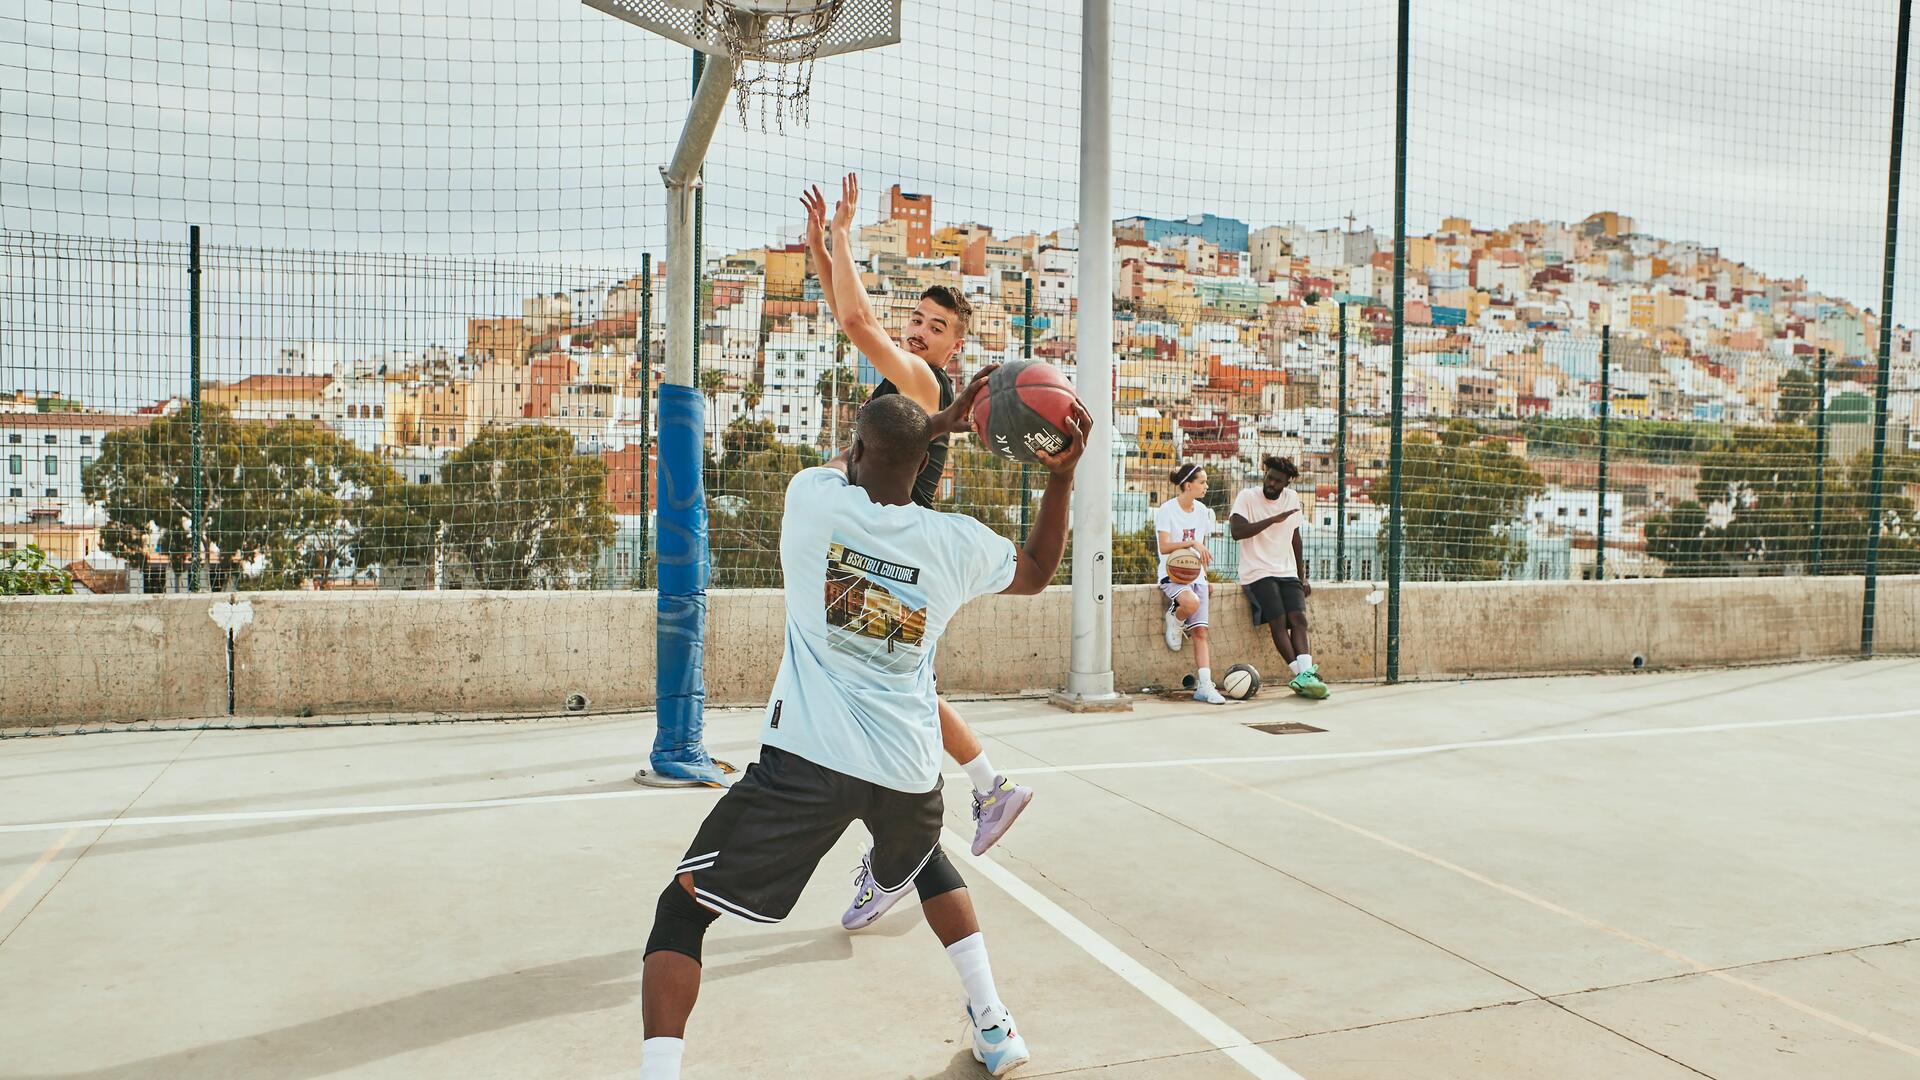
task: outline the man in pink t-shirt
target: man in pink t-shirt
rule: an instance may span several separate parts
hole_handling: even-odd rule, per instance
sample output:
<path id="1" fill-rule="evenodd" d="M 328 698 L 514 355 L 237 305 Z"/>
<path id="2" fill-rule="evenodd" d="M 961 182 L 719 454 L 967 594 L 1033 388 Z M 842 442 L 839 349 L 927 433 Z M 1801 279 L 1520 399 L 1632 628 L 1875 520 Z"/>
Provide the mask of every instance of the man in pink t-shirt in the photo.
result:
<path id="1" fill-rule="evenodd" d="M 1249 603 L 1255 625 L 1267 624 L 1275 647 L 1292 672 L 1289 688 L 1307 698 L 1324 699 L 1330 694 L 1311 656 L 1305 606 L 1311 590 L 1302 553 L 1301 528 L 1303 513 L 1299 494 L 1289 486 L 1298 476 L 1297 466 L 1287 458 L 1266 456 L 1262 487 L 1244 489 L 1232 504 L 1229 533 L 1240 544 L 1239 581 Z"/>

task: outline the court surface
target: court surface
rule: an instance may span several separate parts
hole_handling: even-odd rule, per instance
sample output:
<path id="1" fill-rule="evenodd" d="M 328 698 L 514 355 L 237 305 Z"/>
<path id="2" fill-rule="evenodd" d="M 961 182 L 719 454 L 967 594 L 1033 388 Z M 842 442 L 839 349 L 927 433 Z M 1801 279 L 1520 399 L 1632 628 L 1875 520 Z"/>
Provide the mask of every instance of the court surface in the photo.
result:
<path id="1" fill-rule="evenodd" d="M 972 883 L 1002 989 L 1036 1055 L 1019 1077 L 1269 1079 L 1920 1077 L 1920 659 L 1672 673 L 1341 688 L 1324 704 L 1273 693 L 1232 708 L 1149 700 L 1123 716 L 1061 714 L 1034 700 L 964 703 L 999 765 L 1039 790 L 1032 808 L 986 862 L 955 860 Z M 638 973 L 655 897 L 717 792 L 652 792 L 630 782 L 653 733 L 646 716 L 433 726 L 122 734 L 0 741 L 0 1077 L 633 1077 L 642 1039 Z M 821 867 L 792 919 L 774 928 L 723 920 L 708 937 L 705 987 L 689 1033 L 688 1078 L 981 1076 L 962 1039 L 958 982 L 911 901 L 860 936 L 837 928 L 861 842 L 856 828 Z M 738 762 L 753 754 L 758 711 L 711 713 L 710 746 Z M 950 831 L 971 835 L 963 784 L 948 780 Z M 1303 720 L 1326 731 L 1272 736 L 1245 725 Z"/>

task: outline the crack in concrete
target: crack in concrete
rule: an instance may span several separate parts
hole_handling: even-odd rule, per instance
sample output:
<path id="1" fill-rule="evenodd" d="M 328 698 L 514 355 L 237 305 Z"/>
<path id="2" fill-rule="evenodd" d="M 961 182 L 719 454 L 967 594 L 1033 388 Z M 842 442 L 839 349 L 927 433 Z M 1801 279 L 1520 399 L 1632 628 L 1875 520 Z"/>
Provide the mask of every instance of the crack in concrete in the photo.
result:
<path id="1" fill-rule="evenodd" d="M 114 826 L 110 823 L 100 827 L 96 835 L 64 865 L 60 872 L 15 924 L 0 936 L 0 947 L 4 947 L 38 911 L 79 864 L 107 834 Z M 130 813 L 133 808 L 184 755 L 198 741 L 200 733 L 196 732 L 192 737 L 184 741 L 178 752 L 155 772 L 149 780 L 114 817 L 116 821 Z"/>
<path id="2" fill-rule="evenodd" d="M 1869 950 L 1920 943 L 1920 937 L 1909 937 L 1890 941 L 1843 947 L 1815 952 L 1700 969 L 1565 992 L 1548 996 L 1548 1000 L 1570 998 L 1622 989 L 1629 989 L 1702 976 L 1708 976 L 1767 966 L 1835 956 L 1849 956 L 1882 970 L 1856 955 Z"/>

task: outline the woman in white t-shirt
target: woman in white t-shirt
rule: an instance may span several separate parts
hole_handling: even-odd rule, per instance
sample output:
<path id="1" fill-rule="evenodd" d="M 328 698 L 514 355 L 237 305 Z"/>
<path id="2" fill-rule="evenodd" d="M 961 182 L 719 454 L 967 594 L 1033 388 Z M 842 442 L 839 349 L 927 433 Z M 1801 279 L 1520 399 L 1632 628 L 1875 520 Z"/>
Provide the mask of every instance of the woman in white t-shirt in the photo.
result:
<path id="1" fill-rule="evenodd" d="M 1182 648 L 1183 632 L 1193 638 L 1196 664 L 1195 700 L 1213 704 L 1224 704 L 1226 700 L 1215 688 L 1211 678 L 1208 633 L 1209 586 L 1204 572 L 1212 560 L 1207 542 L 1214 525 L 1214 513 L 1200 501 L 1208 489 L 1207 473 L 1202 466 L 1190 463 L 1180 465 L 1169 476 L 1177 494 L 1155 510 L 1154 517 L 1159 557 L 1158 581 L 1170 604 L 1164 617 L 1167 647 L 1176 652 Z M 1168 557 L 1174 553 L 1190 549 L 1198 555 L 1202 566 L 1201 577 L 1190 583 L 1175 583 L 1168 576 Z"/>

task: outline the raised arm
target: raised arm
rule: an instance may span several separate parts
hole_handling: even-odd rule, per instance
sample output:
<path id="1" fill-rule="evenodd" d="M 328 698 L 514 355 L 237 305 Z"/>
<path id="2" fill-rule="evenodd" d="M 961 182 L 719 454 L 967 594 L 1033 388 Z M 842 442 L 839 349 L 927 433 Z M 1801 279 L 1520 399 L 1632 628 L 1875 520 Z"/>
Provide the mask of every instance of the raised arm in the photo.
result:
<path id="1" fill-rule="evenodd" d="M 828 214 L 823 193 L 816 184 L 803 192 L 801 199 L 807 215 L 805 245 L 812 259 L 828 308 L 837 324 L 844 324 L 834 287 L 835 276 L 826 241 Z"/>
<path id="2" fill-rule="evenodd" d="M 834 298 L 829 304 L 841 328 L 856 348 L 870 360 L 876 370 L 902 393 L 932 414 L 940 408 L 939 384 L 929 365 L 897 345 L 874 314 L 853 260 L 851 229 L 856 210 L 858 193 L 857 177 L 850 173 L 843 181 L 843 193 L 832 219 L 831 282 Z M 823 276 L 823 289 L 830 282 Z"/>

